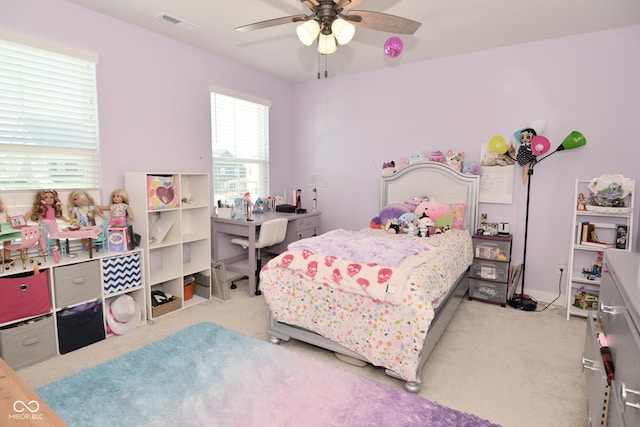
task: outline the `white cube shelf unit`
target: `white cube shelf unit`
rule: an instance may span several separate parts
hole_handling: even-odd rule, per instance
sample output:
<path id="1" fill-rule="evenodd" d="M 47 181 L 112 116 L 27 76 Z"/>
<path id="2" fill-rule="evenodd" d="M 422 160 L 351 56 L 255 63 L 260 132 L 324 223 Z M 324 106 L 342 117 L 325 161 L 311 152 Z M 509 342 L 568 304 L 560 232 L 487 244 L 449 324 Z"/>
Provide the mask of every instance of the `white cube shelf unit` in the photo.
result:
<path id="1" fill-rule="evenodd" d="M 211 286 L 210 179 L 209 174 L 202 173 L 148 172 L 137 172 L 131 171 L 125 173 L 125 187 L 129 197 L 129 203 L 135 214 L 135 229 L 141 236 L 141 246 L 144 250 L 147 282 L 147 314 L 150 319 L 211 299 Z M 177 297 L 169 310 L 161 306 L 153 307 L 151 294 L 157 290 Z M 185 301 L 184 278 L 191 276 L 198 278 L 195 293 L 191 299 Z"/>

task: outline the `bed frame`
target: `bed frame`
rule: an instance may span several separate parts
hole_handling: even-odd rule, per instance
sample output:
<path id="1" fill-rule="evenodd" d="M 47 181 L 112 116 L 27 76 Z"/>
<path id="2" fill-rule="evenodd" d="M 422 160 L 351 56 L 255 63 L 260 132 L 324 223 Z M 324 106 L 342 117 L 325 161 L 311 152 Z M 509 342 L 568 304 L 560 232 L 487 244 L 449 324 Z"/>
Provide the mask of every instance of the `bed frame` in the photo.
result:
<path id="1" fill-rule="evenodd" d="M 480 176 L 463 174 L 444 164 L 433 162 L 417 162 L 398 170 L 392 175 L 382 177 L 380 191 L 380 210 L 389 203 L 406 200 L 414 196 L 428 196 L 432 199 L 448 203 L 467 203 L 464 226 L 473 233 L 477 229 L 479 186 Z M 429 328 L 420 356 L 417 375 L 418 381 L 405 381 L 405 389 L 416 394 L 421 388 L 422 369 L 428 358 L 468 290 L 468 269 L 456 281 L 450 292 L 436 310 L 435 316 Z M 270 342 L 277 344 L 282 340 L 287 341 L 291 338 L 368 362 L 365 357 L 327 338 L 306 329 L 292 325 L 275 321 L 270 312 L 268 335 Z M 393 371 L 385 369 L 387 375 L 402 379 Z"/>

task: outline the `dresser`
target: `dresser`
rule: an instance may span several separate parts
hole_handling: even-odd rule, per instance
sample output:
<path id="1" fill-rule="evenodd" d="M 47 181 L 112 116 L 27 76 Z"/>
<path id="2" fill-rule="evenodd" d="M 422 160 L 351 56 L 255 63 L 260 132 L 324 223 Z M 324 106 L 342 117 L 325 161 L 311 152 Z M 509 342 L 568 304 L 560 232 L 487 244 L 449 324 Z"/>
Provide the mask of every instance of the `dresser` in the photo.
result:
<path id="1" fill-rule="evenodd" d="M 584 352 L 582 358 L 582 365 L 586 376 L 588 397 L 588 425 L 592 426 L 607 425 L 611 427 L 625 426 L 623 427 L 640 426 L 640 254 L 613 250 L 607 250 L 604 257 L 602 279 L 600 289 L 600 298 L 596 319 L 588 318 Z M 607 369 L 607 365 L 613 366 L 613 370 Z"/>

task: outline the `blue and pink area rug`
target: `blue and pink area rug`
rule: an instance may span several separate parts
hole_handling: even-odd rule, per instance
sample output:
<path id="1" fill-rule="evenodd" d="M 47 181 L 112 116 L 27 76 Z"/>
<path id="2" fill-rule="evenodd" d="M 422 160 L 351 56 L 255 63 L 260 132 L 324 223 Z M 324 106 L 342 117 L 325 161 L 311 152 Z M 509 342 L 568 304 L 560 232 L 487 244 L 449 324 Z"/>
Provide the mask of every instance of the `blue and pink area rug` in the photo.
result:
<path id="1" fill-rule="evenodd" d="M 93 426 L 261 426 L 464 426 L 487 427 L 495 425 L 475 416 L 445 407 L 404 390 L 402 381 L 395 387 L 379 383 L 281 347 L 245 336 L 212 323 L 199 323 L 123 356 L 80 372 L 38 389 L 37 393 L 72 427 Z"/>

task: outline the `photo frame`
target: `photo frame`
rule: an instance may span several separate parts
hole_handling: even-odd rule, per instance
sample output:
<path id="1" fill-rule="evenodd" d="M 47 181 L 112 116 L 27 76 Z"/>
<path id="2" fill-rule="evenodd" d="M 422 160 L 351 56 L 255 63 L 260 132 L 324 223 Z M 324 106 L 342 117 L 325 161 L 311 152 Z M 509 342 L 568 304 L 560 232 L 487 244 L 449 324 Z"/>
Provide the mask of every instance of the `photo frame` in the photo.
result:
<path id="1" fill-rule="evenodd" d="M 24 215 L 18 215 L 14 216 L 10 216 L 10 221 L 13 228 L 20 228 L 26 226 L 26 220 Z"/>

